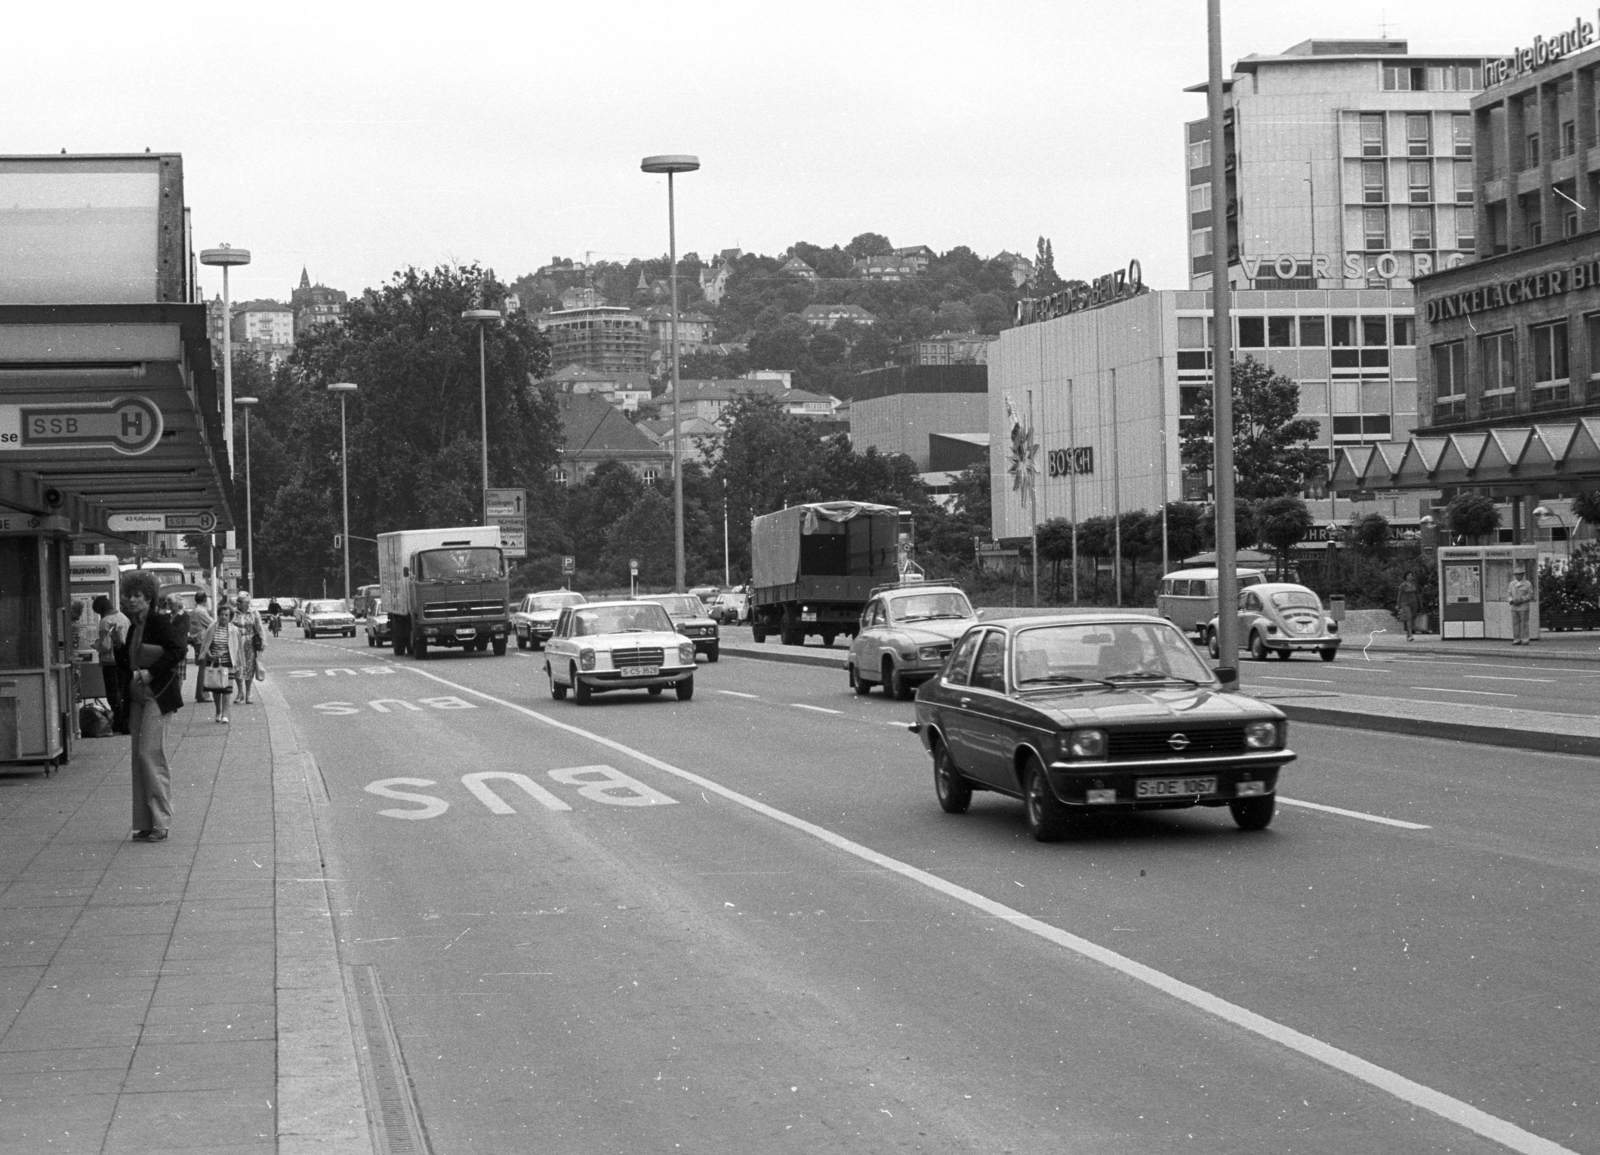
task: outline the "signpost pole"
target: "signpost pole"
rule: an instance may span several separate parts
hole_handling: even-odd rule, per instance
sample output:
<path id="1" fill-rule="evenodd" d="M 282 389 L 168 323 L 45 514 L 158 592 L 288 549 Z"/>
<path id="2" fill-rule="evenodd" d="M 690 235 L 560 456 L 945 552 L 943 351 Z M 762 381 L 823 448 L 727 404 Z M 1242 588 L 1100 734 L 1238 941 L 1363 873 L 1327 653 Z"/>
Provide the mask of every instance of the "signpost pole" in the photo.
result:
<path id="1" fill-rule="evenodd" d="M 1239 628 L 1235 536 L 1235 510 L 1231 359 L 1232 347 L 1229 268 L 1229 239 L 1225 213 L 1216 214 L 1212 242 L 1212 295 L 1214 326 L 1213 365 L 1213 427 L 1216 565 L 1218 596 L 1218 665 L 1216 672 L 1225 689 L 1238 689 Z M 1227 152 L 1224 120 L 1220 0 L 1208 0 L 1208 85 L 1212 204 L 1227 206 Z"/>

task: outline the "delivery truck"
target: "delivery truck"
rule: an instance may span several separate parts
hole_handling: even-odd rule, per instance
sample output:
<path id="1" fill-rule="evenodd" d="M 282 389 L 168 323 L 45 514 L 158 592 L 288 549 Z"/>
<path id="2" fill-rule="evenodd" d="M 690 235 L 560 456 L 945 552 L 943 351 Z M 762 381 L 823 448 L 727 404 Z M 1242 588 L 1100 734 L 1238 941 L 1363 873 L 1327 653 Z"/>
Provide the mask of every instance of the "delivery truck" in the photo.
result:
<path id="1" fill-rule="evenodd" d="M 498 525 L 397 531 L 378 535 L 379 569 L 382 603 L 388 613 L 393 649 L 397 655 L 411 654 L 421 661 L 437 646 L 482 651 L 492 645 L 495 655 L 505 655 L 510 634 L 509 588 Z"/>
<path id="2" fill-rule="evenodd" d="M 844 501 L 799 505 L 752 519 L 750 616 L 754 640 L 762 643 L 769 634 L 778 635 L 785 645 L 802 645 L 807 636 L 818 635 L 827 646 L 840 634 L 855 636 L 861 614 L 874 587 L 898 580 L 908 537 L 910 515 L 893 506 Z"/>

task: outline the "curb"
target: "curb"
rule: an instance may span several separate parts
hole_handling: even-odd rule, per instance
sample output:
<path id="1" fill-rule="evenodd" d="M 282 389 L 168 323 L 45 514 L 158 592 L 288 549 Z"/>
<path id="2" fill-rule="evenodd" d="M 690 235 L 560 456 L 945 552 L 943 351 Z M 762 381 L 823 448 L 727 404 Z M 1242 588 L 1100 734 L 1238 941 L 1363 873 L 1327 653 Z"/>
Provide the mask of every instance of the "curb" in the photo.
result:
<path id="1" fill-rule="evenodd" d="M 1311 724 L 1360 729 L 1559 754 L 1589 756 L 1600 756 L 1600 737 L 1547 730 L 1523 730 L 1381 714 L 1336 707 L 1275 699 L 1271 702 L 1291 720 Z M 742 646 L 731 647 L 723 643 L 721 653 L 756 660 L 843 670 L 845 663 L 842 654 L 803 653 L 803 648 L 790 647 L 770 650 Z"/>

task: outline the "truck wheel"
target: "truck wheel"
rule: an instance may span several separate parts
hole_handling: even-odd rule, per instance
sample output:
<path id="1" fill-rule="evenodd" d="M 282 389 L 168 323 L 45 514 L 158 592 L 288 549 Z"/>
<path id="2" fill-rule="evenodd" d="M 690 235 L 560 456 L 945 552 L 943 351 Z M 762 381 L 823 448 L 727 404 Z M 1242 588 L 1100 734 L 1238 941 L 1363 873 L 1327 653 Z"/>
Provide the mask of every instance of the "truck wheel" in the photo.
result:
<path id="1" fill-rule="evenodd" d="M 833 645 L 837 635 L 834 631 L 824 631 L 821 636 L 822 640 L 824 646 L 829 647 Z"/>
<path id="2" fill-rule="evenodd" d="M 519 635 L 517 639 L 518 650 L 525 650 L 529 648 L 529 644 L 528 640 Z"/>
<path id="3" fill-rule="evenodd" d="M 404 628 L 391 626 L 392 632 L 390 641 L 393 653 L 397 656 L 405 656 L 408 651 L 408 634 Z"/>
<path id="4" fill-rule="evenodd" d="M 416 659 L 420 661 L 428 660 L 428 644 L 425 636 L 419 632 L 413 634 L 411 642 L 411 650 Z"/>
<path id="5" fill-rule="evenodd" d="M 767 633 L 763 623 L 758 619 L 752 619 L 751 624 L 753 639 L 755 643 L 763 643 L 766 639 Z"/>
<path id="6" fill-rule="evenodd" d="M 802 628 L 785 625 L 782 630 L 781 640 L 784 645 L 804 646 L 805 635 Z"/>
<path id="7" fill-rule="evenodd" d="M 494 638 L 492 643 L 495 656 L 504 656 L 507 650 L 507 639 L 502 636 Z"/>

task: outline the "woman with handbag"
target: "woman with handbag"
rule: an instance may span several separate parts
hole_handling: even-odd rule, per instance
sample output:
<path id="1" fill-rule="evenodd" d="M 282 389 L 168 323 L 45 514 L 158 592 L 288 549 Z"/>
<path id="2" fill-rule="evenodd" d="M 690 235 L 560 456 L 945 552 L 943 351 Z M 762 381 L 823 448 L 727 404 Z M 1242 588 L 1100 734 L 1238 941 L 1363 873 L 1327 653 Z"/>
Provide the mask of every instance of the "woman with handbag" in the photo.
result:
<path id="1" fill-rule="evenodd" d="M 234 609 L 225 603 L 220 606 L 217 619 L 205 633 L 202 640 L 202 651 L 205 664 L 202 673 L 203 686 L 215 702 L 215 722 L 229 724 L 228 706 L 234 683 L 242 667 L 242 656 L 246 648 L 242 634 L 234 619 Z"/>
<path id="2" fill-rule="evenodd" d="M 239 690 L 239 699 L 242 704 L 250 704 L 253 682 L 264 676 L 259 660 L 259 655 L 264 648 L 264 630 L 260 615 L 251 609 L 251 597 L 248 591 L 240 591 L 235 598 L 234 622 L 240 633 L 242 641 L 240 657 L 237 661 L 235 667 Z"/>

